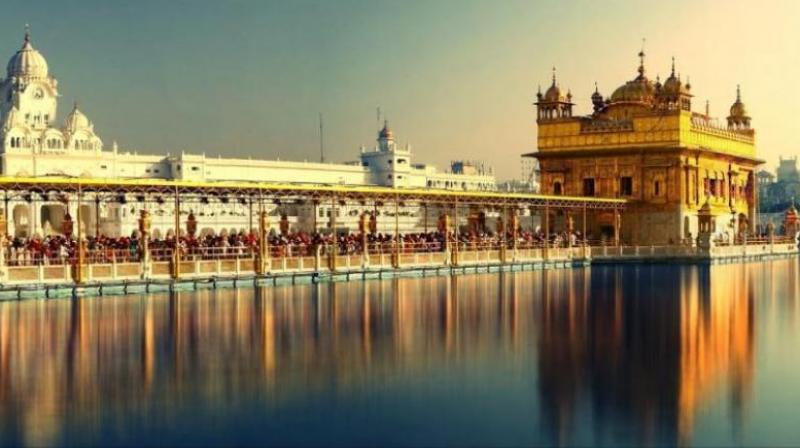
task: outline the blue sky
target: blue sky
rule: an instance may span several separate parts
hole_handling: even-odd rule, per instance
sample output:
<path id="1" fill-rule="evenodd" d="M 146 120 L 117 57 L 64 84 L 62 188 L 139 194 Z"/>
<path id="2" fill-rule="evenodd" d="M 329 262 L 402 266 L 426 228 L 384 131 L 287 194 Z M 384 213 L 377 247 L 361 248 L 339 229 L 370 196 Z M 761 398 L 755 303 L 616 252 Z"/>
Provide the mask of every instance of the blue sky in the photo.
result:
<path id="1" fill-rule="evenodd" d="M 0 53 L 10 57 L 20 46 L 25 23 L 31 23 L 34 46 L 46 56 L 62 94 L 61 117 L 77 99 L 107 144 L 116 139 L 121 148 L 156 153 L 181 151 L 269 158 L 314 159 L 318 157 L 318 112 L 324 113 L 326 149 L 330 160 L 354 160 L 360 144 L 373 145 L 376 131 L 376 107 L 381 106 L 401 143 L 410 142 L 418 160 L 443 165 L 455 158 L 482 159 L 495 166 L 502 179 L 519 175 L 519 154 L 535 150 L 535 113 L 531 104 L 538 84 L 548 85 L 551 66 L 557 66 L 561 85 L 571 88 L 580 112 L 587 112 L 595 80 L 605 95 L 634 75 L 642 37 L 646 38 L 648 76 L 667 75 L 673 54 L 683 77 L 691 76 L 697 111 L 710 99 L 712 115 L 725 116 L 739 82 L 756 130 L 760 154 L 773 164 L 778 155 L 798 152 L 793 127 L 799 94 L 793 85 L 800 76 L 800 5 L 790 1 L 737 2 L 672 0 L 659 2 L 457 1 L 122 1 L 6 2 L 0 24 Z"/>

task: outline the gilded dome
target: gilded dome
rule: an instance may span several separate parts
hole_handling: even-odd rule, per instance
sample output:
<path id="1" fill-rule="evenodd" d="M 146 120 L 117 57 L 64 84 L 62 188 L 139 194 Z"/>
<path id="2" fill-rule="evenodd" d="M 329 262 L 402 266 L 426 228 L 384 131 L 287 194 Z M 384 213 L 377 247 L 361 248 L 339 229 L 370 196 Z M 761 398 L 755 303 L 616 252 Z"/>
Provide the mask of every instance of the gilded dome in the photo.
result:
<path id="1" fill-rule="evenodd" d="M 743 118 L 747 117 L 747 112 L 744 103 L 742 103 L 740 95 L 740 88 L 741 87 L 737 86 L 737 94 L 736 101 L 732 105 L 730 109 L 730 117 L 735 118 Z"/>
<path id="2" fill-rule="evenodd" d="M 675 61 L 673 57 L 672 62 L 671 74 L 664 83 L 661 92 L 661 94 L 667 97 L 676 97 L 682 94 L 688 96 L 690 87 L 689 83 L 683 84 L 679 76 L 676 76 L 675 67 Z"/>
<path id="3" fill-rule="evenodd" d="M 615 90 L 610 97 L 611 102 L 641 102 L 648 103 L 653 101 L 655 91 L 655 87 L 647 78 L 640 76 L 633 80 L 626 83 Z"/>
<path id="4" fill-rule="evenodd" d="M 634 79 L 617 88 L 611 95 L 610 99 L 611 103 L 620 102 L 652 103 L 654 99 L 655 88 L 652 82 L 645 76 L 644 61 L 644 52 L 639 52 L 640 64 L 638 71 L 639 75 Z"/>
<path id="5" fill-rule="evenodd" d="M 549 87 L 545 93 L 544 98 L 546 102 L 560 102 L 564 101 L 564 97 L 561 93 L 559 86 L 554 83 Z"/>
<path id="6" fill-rule="evenodd" d="M 44 57 L 31 45 L 30 38 L 30 33 L 26 31 L 23 46 L 12 56 L 7 65 L 7 77 L 44 78 L 48 77 L 48 65 Z"/>

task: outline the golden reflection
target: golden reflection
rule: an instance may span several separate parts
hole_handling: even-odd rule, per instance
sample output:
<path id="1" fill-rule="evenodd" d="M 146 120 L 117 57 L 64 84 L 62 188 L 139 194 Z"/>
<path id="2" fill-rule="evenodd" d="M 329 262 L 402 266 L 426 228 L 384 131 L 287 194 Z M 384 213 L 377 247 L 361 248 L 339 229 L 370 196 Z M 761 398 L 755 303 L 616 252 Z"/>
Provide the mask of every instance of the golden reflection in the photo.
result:
<path id="1" fill-rule="evenodd" d="M 535 366 L 537 375 L 535 399 L 541 411 L 541 425 L 556 443 L 569 444 L 581 414 L 591 412 L 599 432 L 618 424 L 635 430 L 637 442 L 690 441 L 698 413 L 718 396 L 728 396 L 733 417 L 745 420 L 753 389 L 756 312 L 764 305 L 785 298 L 778 308 L 766 306 L 765 311 L 796 320 L 798 295 L 797 261 L 685 268 L 639 266 L 352 282 L 234 290 L 211 290 L 135 297 L 31 301 L 0 303 L 0 432 L 17 444 L 44 445 L 58 443 L 66 425 L 95 426 L 100 418 L 118 423 L 133 412 L 168 419 L 190 403 L 221 409 L 253 396 L 269 396 L 270 407 L 300 400 L 332 387 L 340 394 L 425 374 L 438 366 L 465 368 L 502 359 L 520 367 Z"/>

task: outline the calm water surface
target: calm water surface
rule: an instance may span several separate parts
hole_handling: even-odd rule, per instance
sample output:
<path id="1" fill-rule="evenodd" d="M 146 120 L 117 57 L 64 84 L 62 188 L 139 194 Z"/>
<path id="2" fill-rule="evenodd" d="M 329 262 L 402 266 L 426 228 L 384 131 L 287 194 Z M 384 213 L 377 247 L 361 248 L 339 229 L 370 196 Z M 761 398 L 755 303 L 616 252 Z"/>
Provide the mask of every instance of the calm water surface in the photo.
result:
<path id="1" fill-rule="evenodd" d="M 800 441 L 800 285 L 797 260 L 707 267 L 636 266 L 379 281 L 107 298 L 0 303 L 0 445 L 263 444 L 294 445 L 667 445 L 797 445 Z"/>

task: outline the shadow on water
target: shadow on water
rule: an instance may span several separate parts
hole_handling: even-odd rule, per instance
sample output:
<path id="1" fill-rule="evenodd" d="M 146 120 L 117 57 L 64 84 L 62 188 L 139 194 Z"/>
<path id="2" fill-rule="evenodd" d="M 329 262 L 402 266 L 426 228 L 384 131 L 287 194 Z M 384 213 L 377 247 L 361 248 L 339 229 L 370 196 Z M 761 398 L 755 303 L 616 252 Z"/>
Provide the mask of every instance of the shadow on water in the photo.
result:
<path id="1" fill-rule="evenodd" d="M 226 443 L 257 444 L 424 445 L 529 444 L 594 445 L 687 444 L 697 440 L 724 443 L 746 443 L 751 421 L 760 422 L 760 408 L 752 405 L 759 393 L 756 377 L 760 364 L 757 346 L 773 352 L 772 341 L 759 345 L 757 336 L 773 325 L 798 339 L 798 262 L 778 261 L 772 263 L 707 267 L 635 266 L 326 284 L 72 300 L 26 301 L 0 304 L 0 445 Z M 781 443 L 797 434 L 782 432 L 772 442 Z"/>

